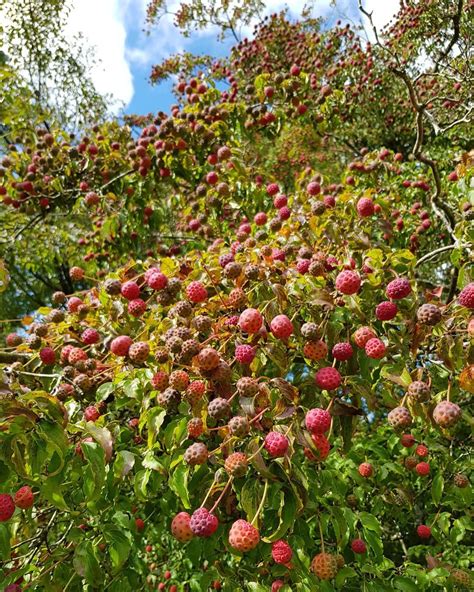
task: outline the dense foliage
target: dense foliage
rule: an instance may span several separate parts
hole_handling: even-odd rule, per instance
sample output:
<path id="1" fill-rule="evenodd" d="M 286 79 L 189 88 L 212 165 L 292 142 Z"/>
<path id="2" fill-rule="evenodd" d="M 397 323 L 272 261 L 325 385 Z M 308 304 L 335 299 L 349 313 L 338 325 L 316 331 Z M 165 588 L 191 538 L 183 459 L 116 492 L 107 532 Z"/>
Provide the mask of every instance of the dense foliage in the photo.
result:
<path id="1" fill-rule="evenodd" d="M 42 124 L 32 97 L 20 113 L 30 127 L 5 144 L 0 171 L 2 261 L 0 279 L 6 345 L 0 352 L 0 581 L 7 592 L 154 589 L 252 591 L 440 591 L 472 589 L 468 557 L 472 543 L 471 432 L 470 397 L 474 390 L 473 342 L 472 215 L 474 164 L 471 151 L 473 2 L 423 2 L 407 2 L 385 33 L 375 31 L 372 45 L 362 41 L 359 30 L 340 24 L 328 30 L 307 14 L 296 24 L 279 14 L 261 22 L 252 39 L 239 42 L 225 61 L 183 55 L 154 68 L 156 80 L 178 71 L 177 102 L 169 114 L 102 122 L 78 132 Z M 188 32 L 205 24 L 205 4 L 193 1 L 178 24 Z M 9 70 L 9 99 L 27 83 Z M 150 23 L 167 7 L 154 1 L 149 10 Z M 236 32 L 239 14 L 217 25 Z M 251 4 L 245 4 L 242 23 L 251 22 Z"/>

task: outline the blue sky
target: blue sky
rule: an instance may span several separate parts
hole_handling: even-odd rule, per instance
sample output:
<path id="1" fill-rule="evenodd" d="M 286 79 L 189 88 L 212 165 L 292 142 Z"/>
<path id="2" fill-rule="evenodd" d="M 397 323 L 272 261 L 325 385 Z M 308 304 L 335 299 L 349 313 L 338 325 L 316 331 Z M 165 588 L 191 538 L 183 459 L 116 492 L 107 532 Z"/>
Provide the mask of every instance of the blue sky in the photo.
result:
<path id="1" fill-rule="evenodd" d="M 216 30 L 210 30 L 196 33 L 186 40 L 174 26 L 171 17 L 166 17 L 147 36 L 144 32 L 145 11 L 148 0 L 72 0 L 72 9 L 69 20 L 68 31 L 71 36 L 81 33 L 85 41 L 93 50 L 99 63 L 89 72 L 99 91 L 112 95 L 114 99 L 113 110 L 118 113 L 122 108 L 127 113 L 143 114 L 162 110 L 167 111 L 175 100 L 171 92 L 171 82 L 152 87 L 148 81 L 152 65 L 173 54 L 183 50 L 216 56 L 226 55 L 232 44 L 231 38 L 222 43 L 217 41 Z M 330 23 L 338 19 L 357 18 L 357 0 L 338 0 L 337 7 L 331 6 L 331 0 L 314 0 L 314 16 L 323 16 Z M 399 0 L 364 0 L 364 5 L 369 11 L 373 10 L 376 24 L 382 27 L 398 9 Z M 266 0 L 266 14 L 281 10 L 288 4 L 283 0 Z M 297 17 L 308 0 L 290 0 L 292 17 Z M 183 0 L 169 0 L 168 4 L 172 7 L 180 4 Z M 241 35 L 250 36 L 252 26 Z"/>

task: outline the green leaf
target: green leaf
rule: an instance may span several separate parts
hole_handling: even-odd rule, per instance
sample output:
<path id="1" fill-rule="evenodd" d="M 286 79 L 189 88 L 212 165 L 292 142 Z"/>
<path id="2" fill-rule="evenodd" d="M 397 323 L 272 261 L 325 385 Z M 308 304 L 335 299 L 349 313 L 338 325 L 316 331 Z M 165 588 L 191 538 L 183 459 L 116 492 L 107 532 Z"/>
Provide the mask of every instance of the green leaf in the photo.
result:
<path id="1" fill-rule="evenodd" d="M 95 443 L 84 442 L 82 446 L 84 457 L 88 464 L 84 472 L 84 477 L 83 488 L 86 498 L 91 501 L 99 498 L 101 490 L 105 482 L 105 460 L 103 448 Z"/>
<path id="2" fill-rule="evenodd" d="M 357 572 L 352 568 L 348 566 L 344 567 L 338 571 L 336 578 L 336 584 L 339 588 L 339 586 L 343 586 L 346 580 L 350 578 L 357 577 Z"/>
<path id="3" fill-rule="evenodd" d="M 189 467 L 182 463 L 177 467 L 172 476 L 169 482 L 171 488 L 180 498 L 183 504 L 186 509 L 190 509 L 191 507 L 188 490 L 188 485 Z"/>
<path id="4" fill-rule="evenodd" d="M 240 493 L 240 505 L 246 514 L 249 521 L 251 521 L 254 517 L 258 508 L 262 493 L 263 487 L 257 479 L 247 479 Z"/>
<path id="5" fill-rule="evenodd" d="M 131 451 L 123 450 L 118 453 L 116 459 L 114 463 L 114 476 L 122 478 L 125 476 L 133 469 L 135 462 L 135 456 Z"/>
<path id="6" fill-rule="evenodd" d="M 393 580 L 394 587 L 398 590 L 405 592 L 419 592 L 419 588 L 418 588 L 417 584 L 408 578 L 403 576 L 396 576 Z"/>
<path id="7" fill-rule="evenodd" d="M 359 512 L 359 518 L 361 523 L 364 529 L 371 530 L 381 536 L 382 529 L 376 517 L 369 513 L 365 512 Z"/>
<path id="8" fill-rule="evenodd" d="M 129 555 L 131 548 L 130 542 L 122 530 L 117 527 L 108 524 L 102 531 L 108 544 L 108 552 L 115 571 L 118 571 L 126 561 Z"/>
<path id="9" fill-rule="evenodd" d="M 433 502 L 437 505 L 440 503 L 442 495 L 444 488 L 444 479 L 441 473 L 437 473 L 433 479 L 431 491 L 432 495 Z"/>
<path id="10" fill-rule="evenodd" d="M 103 581 L 103 573 L 96 556 L 95 555 L 95 550 L 90 541 L 83 541 L 77 545 L 74 552 L 73 563 L 74 568 L 77 574 L 85 579 L 87 583 L 92 586 L 96 586 L 98 582 Z"/>
<path id="11" fill-rule="evenodd" d="M 10 533 L 9 528 L 7 524 L 0 524 L 0 558 L 4 561 L 10 561 Z"/>
<path id="12" fill-rule="evenodd" d="M 282 538 L 295 522 L 297 513 L 297 502 L 295 494 L 292 490 L 282 490 L 280 493 L 280 507 L 278 512 L 279 520 L 279 524 L 276 530 L 270 535 L 262 539 L 266 542 L 273 542 Z"/>

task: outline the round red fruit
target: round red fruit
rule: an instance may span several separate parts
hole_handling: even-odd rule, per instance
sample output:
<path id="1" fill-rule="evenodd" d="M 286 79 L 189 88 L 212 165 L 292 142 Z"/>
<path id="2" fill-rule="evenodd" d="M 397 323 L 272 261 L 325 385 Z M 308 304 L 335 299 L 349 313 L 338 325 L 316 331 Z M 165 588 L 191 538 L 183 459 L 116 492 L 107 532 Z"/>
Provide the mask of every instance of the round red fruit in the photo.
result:
<path id="1" fill-rule="evenodd" d="M 396 303 L 389 301 L 382 301 L 376 308 L 376 316 L 378 320 L 383 321 L 388 321 L 393 319 L 396 315 L 398 311 L 398 307 L 397 307 Z"/>
<path id="2" fill-rule="evenodd" d="M 172 534 L 178 541 L 183 543 L 191 540 L 194 535 L 191 529 L 190 524 L 191 516 L 186 512 L 179 512 L 173 519 L 171 525 L 171 530 Z"/>
<path id="3" fill-rule="evenodd" d="M 293 324 L 287 316 L 282 314 L 274 317 L 270 323 L 270 327 L 271 331 L 276 338 L 283 340 L 287 340 L 293 332 Z"/>
<path id="4" fill-rule="evenodd" d="M 267 434 L 265 438 L 264 446 L 267 451 L 273 458 L 282 457 L 285 455 L 288 449 L 289 445 L 288 439 L 283 434 L 274 431 Z"/>
<path id="5" fill-rule="evenodd" d="M 34 496 L 32 491 L 29 486 L 22 486 L 15 494 L 14 499 L 14 503 L 18 508 L 23 509 L 27 509 L 32 507 L 34 503 Z"/>
<path id="6" fill-rule="evenodd" d="M 129 350 L 133 342 L 129 336 L 119 336 L 112 340 L 110 346 L 110 350 L 113 354 L 118 356 L 123 357 L 127 356 Z"/>
<path id="7" fill-rule="evenodd" d="M 359 473 L 362 477 L 367 478 L 371 477 L 373 474 L 373 468 L 371 464 L 366 462 L 359 464 L 358 471 Z"/>
<path id="8" fill-rule="evenodd" d="M 335 359 L 339 361 L 345 361 L 349 359 L 353 356 L 353 349 L 350 343 L 346 342 L 341 342 L 334 345 L 332 350 L 332 354 Z"/>
<path id="9" fill-rule="evenodd" d="M 360 276 L 355 272 L 347 270 L 344 270 L 337 275 L 336 280 L 336 289 L 343 294 L 348 295 L 352 295 L 358 292 L 360 288 L 361 282 Z"/>
<path id="10" fill-rule="evenodd" d="M 188 298 L 191 302 L 197 303 L 204 302 L 208 297 L 208 293 L 205 287 L 201 282 L 197 281 L 193 281 L 187 286 L 186 290 L 186 294 Z"/>
<path id="11" fill-rule="evenodd" d="M 368 340 L 365 346 L 365 351 L 368 357 L 375 359 L 380 359 L 384 357 L 386 352 L 386 347 L 384 343 L 380 339 L 376 338 L 373 338 Z"/>
<path id="12" fill-rule="evenodd" d="M 204 508 L 199 508 L 193 512 L 190 521 L 190 529 L 194 535 L 202 537 L 209 537 L 217 530 L 219 522 L 216 516 Z"/>
<path id="13" fill-rule="evenodd" d="M 425 525 L 419 525 L 417 528 L 417 533 L 420 538 L 425 539 L 429 539 L 431 536 L 431 528 Z"/>
<path id="14" fill-rule="evenodd" d="M 44 365 L 54 365 L 56 358 L 56 356 L 53 348 L 49 347 L 44 347 L 46 348 L 41 349 L 39 353 L 40 358 Z"/>
<path id="15" fill-rule="evenodd" d="M 315 381 L 318 387 L 329 391 L 337 389 L 341 384 L 341 376 L 339 372 L 336 368 L 330 367 L 325 367 L 318 370 L 315 376 Z"/>
<path id="16" fill-rule="evenodd" d="M 81 339 L 83 343 L 87 345 L 91 345 L 96 343 L 99 341 L 100 337 L 99 333 L 97 330 L 90 328 L 86 328 L 81 335 Z"/>
<path id="17" fill-rule="evenodd" d="M 260 312 L 256 309 L 252 308 L 248 308 L 241 313 L 239 319 L 238 323 L 241 330 L 245 332 L 250 334 L 254 334 L 259 331 L 263 324 L 263 318 Z"/>
<path id="18" fill-rule="evenodd" d="M 292 558 L 293 552 L 290 546 L 287 542 L 283 540 L 279 540 L 272 544 L 272 557 L 275 562 L 276 563 L 284 565 L 288 564 Z"/>
<path id="19" fill-rule="evenodd" d="M 365 542 L 361 539 L 360 538 L 358 539 L 354 539 L 351 543 L 351 548 L 354 553 L 358 554 L 362 554 L 366 552 L 366 546 Z"/>
<path id="20" fill-rule="evenodd" d="M 229 532 L 229 543 L 231 547 L 241 552 L 249 551 L 255 548 L 258 544 L 260 540 L 259 532 L 252 524 L 242 519 L 240 519 L 234 522 Z"/>
<path id="21" fill-rule="evenodd" d="M 411 287 L 410 283 L 407 279 L 403 278 L 398 278 L 388 283 L 386 290 L 387 297 L 393 300 L 403 299 L 411 293 Z"/>
<path id="22" fill-rule="evenodd" d="M 236 360 L 242 364 L 248 365 L 252 363 L 252 362 L 255 357 L 255 349 L 249 345 L 244 344 L 242 345 L 237 345 L 235 349 L 235 356 Z"/>
<path id="23" fill-rule="evenodd" d="M 121 289 L 121 295 L 128 300 L 133 300 L 139 298 L 140 294 L 140 289 L 137 283 L 133 281 L 129 281 L 122 284 Z"/>
<path id="24" fill-rule="evenodd" d="M 361 198 L 357 203 L 357 210 L 358 214 L 362 217 L 368 217 L 372 216 L 375 212 L 375 206 L 373 202 L 370 198 Z"/>
<path id="25" fill-rule="evenodd" d="M 308 411 L 305 418 L 305 423 L 307 430 L 313 434 L 323 434 L 327 432 L 330 428 L 331 424 L 331 416 L 329 412 L 323 409 L 319 408 L 315 408 Z"/>
<path id="26" fill-rule="evenodd" d="M 415 439 L 413 435 L 409 434 L 403 434 L 400 438 L 400 442 L 403 447 L 409 448 L 413 446 L 415 442 Z"/>
<path id="27" fill-rule="evenodd" d="M 4 522 L 9 520 L 13 516 L 15 509 L 15 504 L 12 497 L 8 494 L 0 494 L 0 522 Z"/>
<path id="28" fill-rule="evenodd" d="M 430 467 L 429 463 L 425 462 L 421 462 L 416 465 L 415 469 L 419 476 L 427 476 L 430 472 Z"/>
<path id="29" fill-rule="evenodd" d="M 474 282 L 471 282 L 466 286 L 462 289 L 458 297 L 458 302 L 460 305 L 469 309 L 474 309 Z"/>

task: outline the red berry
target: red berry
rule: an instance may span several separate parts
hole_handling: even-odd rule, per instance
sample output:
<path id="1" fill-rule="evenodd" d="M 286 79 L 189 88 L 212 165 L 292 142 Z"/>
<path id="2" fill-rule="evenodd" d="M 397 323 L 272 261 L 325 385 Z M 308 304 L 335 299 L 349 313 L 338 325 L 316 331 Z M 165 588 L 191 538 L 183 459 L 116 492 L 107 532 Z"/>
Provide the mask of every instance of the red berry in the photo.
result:
<path id="1" fill-rule="evenodd" d="M 99 332 L 97 330 L 90 328 L 84 330 L 81 336 L 81 339 L 84 344 L 89 345 L 94 344 L 98 342 L 100 338 Z"/>
<path id="2" fill-rule="evenodd" d="M 242 364 L 248 365 L 252 363 L 252 362 L 255 357 L 255 349 L 249 345 L 244 344 L 236 346 L 235 351 L 235 356 L 236 360 Z"/>
<path id="3" fill-rule="evenodd" d="M 392 320 L 396 315 L 398 311 L 398 307 L 397 307 L 396 303 L 389 301 L 382 301 L 376 308 L 376 316 L 378 320 L 385 321 Z"/>
<path id="4" fill-rule="evenodd" d="M 193 512 L 190 521 L 190 529 L 194 535 L 202 537 L 209 537 L 217 530 L 219 522 L 216 516 L 204 508 L 199 508 Z"/>
<path id="5" fill-rule="evenodd" d="M 150 275 L 147 281 L 148 286 L 154 290 L 161 290 L 165 288 L 168 284 L 168 280 L 167 276 L 160 272 L 156 271 Z"/>
<path id="6" fill-rule="evenodd" d="M 151 383 L 154 389 L 161 391 L 165 390 L 169 384 L 169 377 L 167 372 L 163 371 L 159 371 L 155 373 L 151 380 Z"/>
<path id="7" fill-rule="evenodd" d="M 88 406 L 84 411 L 84 417 L 85 421 L 89 421 L 94 422 L 100 417 L 100 413 L 98 409 L 94 406 Z"/>
<path id="8" fill-rule="evenodd" d="M 384 357 L 386 352 L 386 347 L 384 343 L 380 339 L 376 338 L 373 338 L 368 340 L 365 346 L 365 351 L 368 357 L 375 359 L 380 359 Z"/>
<path id="9" fill-rule="evenodd" d="M 135 525 L 138 531 L 141 532 L 145 527 L 145 525 L 144 521 L 140 518 L 136 518 L 135 521 Z"/>
<path id="10" fill-rule="evenodd" d="M 287 206 L 288 200 L 287 196 L 282 194 L 278 195 L 274 198 L 273 203 L 274 207 L 279 210 L 280 209 L 285 206 Z"/>
<path id="11" fill-rule="evenodd" d="M 4 522 L 9 520 L 12 517 L 15 510 L 15 505 L 12 497 L 8 494 L 0 494 L 0 522 Z"/>
<path id="12" fill-rule="evenodd" d="M 145 311 L 147 306 L 145 301 L 140 298 L 135 298 L 137 299 L 130 300 L 127 307 L 129 314 L 130 314 L 135 317 L 140 317 Z"/>
<path id="13" fill-rule="evenodd" d="M 373 201 L 369 198 L 361 198 L 357 203 L 357 210 L 358 214 L 362 217 L 368 217 L 372 216 L 375 212 L 375 207 Z"/>
<path id="14" fill-rule="evenodd" d="M 471 283 L 464 287 L 460 293 L 458 297 L 458 302 L 460 305 L 469 309 L 474 309 L 474 282 Z"/>
<path id="15" fill-rule="evenodd" d="M 403 278 L 398 278 L 388 283 L 386 290 L 387 297 L 391 299 L 396 300 L 403 299 L 411 293 L 411 287 L 410 283 L 407 279 Z"/>
<path id="16" fill-rule="evenodd" d="M 195 303 L 199 303 L 205 301 L 208 297 L 208 293 L 206 289 L 202 283 L 198 281 L 193 281 L 187 286 L 186 291 L 187 296 L 190 301 Z"/>
<path id="17" fill-rule="evenodd" d="M 417 533 L 419 537 L 423 539 L 427 539 L 430 538 L 431 534 L 431 528 L 425 525 L 419 525 L 417 528 Z"/>
<path id="18" fill-rule="evenodd" d="M 372 329 L 364 326 L 356 330 L 353 336 L 354 341 L 359 348 L 365 348 L 366 343 L 371 339 L 376 337 L 376 335 Z"/>
<path id="19" fill-rule="evenodd" d="M 287 316 L 282 314 L 283 315 L 278 315 L 271 320 L 270 327 L 271 331 L 276 338 L 284 340 L 287 340 L 293 332 L 293 326 L 290 320 Z"/>
<path id="20" fill-rule="evenodd" d="M 263 324 L 263 318 L 260 312 L 256 309 L 252 308 L 248 308 L 241 313 L 239 319 L 238 323 L 241 330 L 245 332 L 250 334 L 254 334 L 259 331 Z"/>
<path id="21" fill-rule="evenodd" d="M 133 281 L 129 281 L 122 284 L 121 288 L 121 292 L 122 296 L 128 300 L 133 300 L 139 298 L 140 294 L 140 289 L 137 283 Z"/>
<path id="22" fill-rule="evenodd" d="M 282 457 L 285 455 L 288 449 L 289 445 L 288 439 L 282 434 L 278 432 L 273 431 L 268 433 L 265 439 L 264 446 L 267 451 L 273 458 Z"/>
<path id="23" fill-rule="evenodd" d="M 74 267 L 70 268 L 69 273 L 71 279 L 77 281 L 81 281 L 79 280 L 83 279 L 85 273 L 83 269 L 79 267 Z"/>
<path id="24" fill-rule="evenodd" d="M 417 455 L 423 458 L 424 457 L 428 456 L 429 452 L 428 448 L 424 445 L 423 444 L 419 444 L 416 448 L 415 451 Z"/>
<path id="25" fill-rule="evenodd" d="M 324 434 L 316 433 L 312 433 L 311 438 L 318 452 L 318 456 L 313 459 L 321 462 L 326 459 L 330 451 L 330 445 L 329 441 Z"/>
<path id="26" fill-rule="evenodd" d="M 315 376 L 315 381 L 318 387 L 329 391 L 332 390 L 336 390 L 341 384 L 341 376 L 339 372 L 336 368 L 330 367 L 325 367 L 318 370 Z"/>
<path id="27" fill-rule="evenodd" d="M 281 588 L 285 585 L 285 582 L 282 580 L 276 580 L 272 582 L 271 592 L 279 592 Z"/>
<path id="28" fill-rule="evenodd" d="M 194 536 L 192 531 L 190 525 L 191 516 L 186 512 L 179 512 L 173 519 L 171 526 L 171 531 L 173 536 L 179 541 L 183 543 L 191 540 Z"/>
<path id="29" fill-rule="evenodd" d="M 278 212 L 278 216 L 280 220 L 288 220 L 291 215 L 291 210 L 286 206 L 282 206 L 284 207 L 279 208 Z"/>
<path id="30" fill-rule="evenodd" d="M 40 358 L 44 365 L 52 365 L 55 363 L 56 357 L 54 350 L 50 347 L 46 347 L 42 349 L 41 349 L 39 353 Z"/>
<path id="31" fill-rule="evenodd" d="M 335 359 L 339 361 L 345 361 L 349 359 L 353 356 L 353 349 L 350 343 L 346 342 L 342 342 L 334 345 L 332 350 L 332 354 Z"/>
<path id="32" fill-rule="evenodd" d="M 14 497 L 14 502 L 17 507 L 23 509 L 27 509 L 33 506 L 34 502 L 34 496 L 32 491 L 29 486 L 22 486 L 16 493 Z"/>
<path id="33" fill-rule="evenodd" d="M 254 221 L 257 226 L 261 226 L 267 223 L 267 216 L 265 212 L 258 212 L 254 217 Z"/>
<path id="34" fill-rule="evenodd" d="M 358 471 L 359 473 L 362 477 L 367 478 L 371 477 L 373 473 L 373 468 L 371 464 L 366 462 L 359 464 Z"/>
<path id="35" fill-rule="evenodd" d="M 429 463 L 425 462 L 421 462 L 416 465 L 415 469 L 417 473 L 421 476 L 425 476 L 429 474 L 430 472 L 430 467 Z"/>
<path id="36" fill-rule="evenodd" d="M 272 196 L 276 195 L 279 191 L 279 187 L 277 183 L 271 183 L 267 185 L 266 190 L 268 195 Z"/>
<path id="37" fill-rule="evenodd" d="M 291 561 L 293 553 L 291 547 L 287 542 L 283 540 L 279 540 L 272 544 L 272 557 L 275 563 L 286 565 Z"/>
<path id="38" fill-rule="evenodd" d="M 330 428 L 331 424 L 331 416 L 329 412 L 323 409 L 319 408 L 315 408 L 308 411 L 305 418 L 305 424 L 307 429 L 313 434 L 323 434 L 327 432 Z"/>
<path id="39" fill-rule="evenodd" d="M 307 185 L 306 189 L 309 195 L 314 196 L 320 194 L 321 190 L 321 187 L 319 183 L 315 182 L 311 182 Z"/>
<path id="40" fill-rule="evenodd" d="M 170 571 L 168 569 L 164 574 L 164 578 L 167 580 L 171 579 L 171 575 L 172 575 Z"/>
<path id="41" fill-rule="evenodd" d="M 239 551 L 244 552 L 254 549 L 258 544 L 260 540 L 259 531 L 252 525 L 248 522 L 242 519 L 239 519 L 233 523 L 229 532 L 229 542 L 230 546 Z"/>
<path id="42" fill-rule="evenodd" d="M 353 552 L 358 554 L 362 554 L 366 552 L 366 546 L 365 542 L 361 539 L 354 539 L 351 544 L 351 548 Z"/>
<path id="43" fill-rule="evenodd" d="M 68 299 L 67 304 L 68 311 L 72 313 L 77 312 L 78 308 L 82 305 L 83 305 L 83 301 L 80 298 L 76 297 L 72 297 Z"/>
<path id="44" fill-rule="evenodd" d="M 133 342 L 129 336 L 119 336 L 112 340 L 110 346 L 110 350 L 113 354 L 118 356 L 123 357 L 127 356 L 129 350 Z"/>
<path id="45" fill-rule="evenodd" d="M 400 438 L 400 442 L 403 447 L 409 448 L 413 446 L 415 442 L 415 439 L 413 435 L 409 434 L 403 434 Z"/>
<path id="46" fill-rule="evenodd" d="M 352 295 L 358 292 L 361 284 L 361 280 L 359 275 L 355 272 L 347 270 L 340 272 L 336 278 L 336 289 L 340 292 L 347 295 Z"/>

